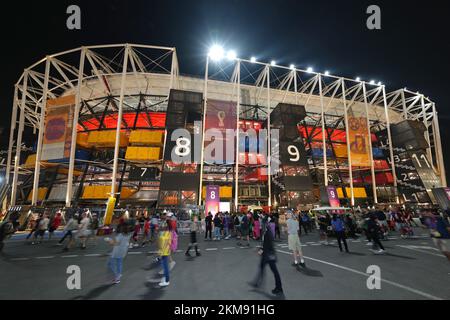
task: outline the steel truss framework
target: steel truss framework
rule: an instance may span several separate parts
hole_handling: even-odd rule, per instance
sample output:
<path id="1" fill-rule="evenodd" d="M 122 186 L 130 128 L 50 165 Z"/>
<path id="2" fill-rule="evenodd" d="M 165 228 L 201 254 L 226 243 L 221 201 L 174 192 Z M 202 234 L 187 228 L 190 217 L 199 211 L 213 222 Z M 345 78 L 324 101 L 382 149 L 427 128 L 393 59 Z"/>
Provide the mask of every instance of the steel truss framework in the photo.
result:
<path id="1" fill-rule="evenodd" d="M 26 69 L 15 85 L 6 171 L 6 182 L 12 186 L 10 195 L 3 205 L 16 204 L 19 176 L 27 171 L 21 167 L 20 150 L 24 128 L 30 126 L 37 137 L 37 151 L 33 179 L 32 205 L 37 203 L 46 100 L 69 94 L 76 96 L 72 141 L 76 141 L 77 123 L 83 127 L 83 120 L 93 118 L 97 120 L 101 128 L 106 115 L 117 114 L 116 141 L 112 163 L 112 181 L 111 194 L 117 194 L 120 129 L 127 129 L 127 123 L 122 118 L 125 111 L 137 112 L 165 111 L 171 88 L 203 92 L 205 112 L 208 98 L 237 102 L 237 119 L 257 119 L 270 123 L 270 112 L 280 102 L 304 105 L 309 115 L 305 122 L 322 127 L 323 155 L 323 182 L 328 185 L 327 128 L 339 128 L 347 130 L 348 114 L 352 107 L 358 108 L 367 116 L 369 127 L 373 132 L 387 127 L 389 152 L 392 160 L 393 154 L 389 125 L 405 119 L 422 121 L 427 129 L 425 135 L 430 147 L 427 152 L 443 186 L 447 186 L 441 143 L 439 124 L 435 103 L 421 94 L 404 89 L 387 92 L 384 85 L 375 85 L 352 79 L 241 59 L 229 61 L 214 62 L 207 58 L 204 79 L 180 75 L 175 48 L 132 44 L 118 44 L 83 47 L 47 56 Z M 76 143 L 72 143 L 67 181 L 66 207 L 71 205 Z M 352 205 L 354 202 L 351 156 L 349 151 L 348 163 Z M 235 190 L 239 190 L 240 164 L 237 160 L 233 171 L 235 178 Z M 272 204 L 271 180 L 269 175 L 268 184 L 268 205 Z M 373 199 L 377 202 L 373 163 L 371 171 L 374 192 Z M 396 187 L 395 166 L 391 160 L 391 169 Z M 235 192 L 234 203 L 238 205 L 238 193 Z M 203 175 L 203 160 L 200 168 Z M 270 145 L 267 152 L 270 159 Z M 237 159 L 239 150 L 235 148 Z"/>

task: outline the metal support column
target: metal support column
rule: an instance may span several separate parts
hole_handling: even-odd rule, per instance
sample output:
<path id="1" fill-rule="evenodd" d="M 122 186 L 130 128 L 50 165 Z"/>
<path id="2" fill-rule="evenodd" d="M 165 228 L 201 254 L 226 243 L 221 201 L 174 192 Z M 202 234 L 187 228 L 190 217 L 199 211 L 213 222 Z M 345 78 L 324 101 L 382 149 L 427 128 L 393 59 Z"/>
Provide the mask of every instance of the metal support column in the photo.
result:
<path id="1" fill-rule="evenodd" d="M 389 151 L 391 163 L 391 167 L 394 181 L 394 185 L 396 196 L 396 201 L 398 205 L 399 201 L 397 186 L 397 180 L 396 173 L 394 156 L 393 149 L 392 139 L 391 135 L 390 122 L 388 109 L 386 95 L 385 87 L 386 86 L 382 85 L 383 99 L 384 107 L 385 111 L 386 125 L 388 137 Z"/>
<path id="2" fill-rule="evenodd" d="M 15 88 L 13 102 L 13 107 L 10 125 L 10 132 L 8 148 L 7 160 L 5 178 L 5 183 L 7 186 L 10 182 L 11 166 L 12 157 L 12 153 L 14 141 L 14 136 L 16 125 L 17 120 L 18 98 L 18 89 L 16 85 Z M 5 197 L 5 201 L 3 203 L 2 209 L 5 210 L 7 209 L 8 201 L 8 197 Z"/>
<path id="3" fill-rule="evenodd" d="M 430 137 L 429 130 L 429 125 L 426 112 L 425 107 L 424 95 L 421 95 L 421 104 L 422 112 L 423 122 L 426 128 L 425 134 L 425 138 L 428 144 L 427 153 L 428 158 L 432 166 L 433 166 L 434 161 L 433 160 L 431 149 Z"/>
<path id="4" fill-rule="evenodd" d="M 443 157 L 441 140 L 439 124 L 438 118 L 437 116 L 438 114 L 435 108 L 434 102 L 432 106 L 433 110 L 433 114 L 434 114 L 433 118 L 435 129 L 436 136 L 435 145 L 436 150 L 438 150 L 437 155 L 438 162 L 439 166 L 439 170 L 441 181 L 442 187 L 447 187 L 446 173 L 445 169 L 445 165 Z"/>
<path id="5" fill-rule="evenodd" d="M 369 152 L 370 158 L 369 158 L 371 165 L 371 174 L 372 184 L 374 203 L 378 205 L 377 191 L 376 187 L 377 189 L 375 174 L 374 162 L 373 151 L 372 140 L 371 135 L 372 137 L 370 126 L 369 112 L 367 98 L 366 87 L 365 82 L 362 82 L 364 101 L 365 105 L 365 109 L 367 124 L 369 138 Z"/>
<path id="6" fill-rule="evenodd" d="M 200 153 L 200 178 L 198 198 L 198 205 L 201 206 L 202 202 L 203 179 L 204 159 L 204 153 L 205 133 L 205 129 L 207 109 L 207 97 L 208 81 L 209 63 L 210 61 L 209 54 L 206 59 L 206 64 L 204 80 L 204 93 L 203 102 L 202 135 Z"/>
<path id="7" fill-rule="evenodd" d="M 236 147 L 235 164 L 235 196 L 234 203 L 236 212 L 238 211 L 239 185 L 239 136 L 240 130 L 239 126 L 240 106 L 240 59 L 239 61 L 238 59 L 236 69 L 237 67 L 237 72 L 236 76 L 237 82 L 237 94 L 236 117 L 236 128 L 237 126 L 236 135 L 236 144 L 235 149 Z"/>
<path id="8" fill-rule="evenodd" d="M 32 193 L 32 205 L 36 205 L 37 201 L 39 184 L 40 170 L 40 165 L 42 149 L 44 131 L 45 127 L 45 116 L 47 104 L 48 87 L 49 81 L 49 77 L 51 62 L 51 57 L 47 56 L 46 59 L 46 63 L 44 81 L 43 94 L 41 100 L 41 112 L 39 124 L 38 139 L 37 150 L 36 155 L 35 168 L 34 179 Z"/>
<path id="9" fill-rule="evenodd" d="M 70 154 L 69 165 L 69 169 L 67 181 L 66 200 L 66 207 L 70 207 L 71 205 L 73 185 L 73 176 L 75 161 L 76 150 L 77 140 L 77 129 L 79 117 L 81 100 L 81 90 L 83 79 L 84 69 L 84 65 L 86 50 L 85 48 L 81 48 L 80 57 L 78 76 L 78 80 L 76 92 L 75 108 L 74 113 L 72 129 L 71 145 Z"/>
<path id="10" fill-rule="evenodd" d="M 347 104 L 346 100 L 345 85 L 344 79 L 341 79 L 342 90 L 342 94 L 344 110 L 344 118 L 346 134 L 348 159 L 350 185 L 351 197 L 351 206 L 354 206 L 355 202 L 354 200 L 353 179 L 352 166 L 351 153 L 349 137 L 348 118 Z"/>
<path id="11" fill-rule="evenodd" d="M 125 48 L 123 66 L 121 80 L 119 107 L 116 132 L 115 143 L 114 155 L 113 164 L 112 181 L 111 190 L 111 196 L 115 198 L 116 188 L 116 178 L 118 167 L 118 160 L 120 145 L 120 136 L 122 120 L 123 110 L 123 106 L 124 92 L 126 81 L 127 70 L 129 50 L 129 45 L 127 44 Z"/>
<path id="12" fill-rule="evenodd" d="M 14 163 L 14 171 L 12 187 L 11 200 L 11 205 L 16 205 L 17 197 L 17 188 L 19 173 L 20 168 L 19 167 L 21 159 L 21 149 L 23 133 L 24 129 L 25 117 L 25 94 L 23 94 L 22 99 L 22 106 L 20 112 L 19 121 L 19 125 L 17 135 L 16 151 Z M 27 81 L 28 75 L 26 72 L 26 77 L 24 81 L 24 86 L 26 92 L 27 89 Z"/>
<path id="13" fill-rule="evenodd" d="M 267 87 L 267 124 L 268 132 L 267 130 L 268 148 L 267 155 L 268 173 L 267 171 L 268 177 L 268 203 L 269 209 L 272 205 L 272 195 L 271 184 L 272 180 L 271 163 L 271 124 L 271 120 L 270 93 L 270 67 L 266 65 L 266 69 L 267 75 L 266 73 Z"/>
<path id="14" fill-rule="evenodd" d="M 326 134 L 325 115 L 324 110 L 322 86 L 322 79 L 321 74 L 318 75 L 319 87 L 320 102 L 321 108 L 321 113 L 322 135 L 323 153 L 324 175 L 324 182 L 325 186 L 328 186 L 328 174 L 327 155 L 327 151 Z"/>

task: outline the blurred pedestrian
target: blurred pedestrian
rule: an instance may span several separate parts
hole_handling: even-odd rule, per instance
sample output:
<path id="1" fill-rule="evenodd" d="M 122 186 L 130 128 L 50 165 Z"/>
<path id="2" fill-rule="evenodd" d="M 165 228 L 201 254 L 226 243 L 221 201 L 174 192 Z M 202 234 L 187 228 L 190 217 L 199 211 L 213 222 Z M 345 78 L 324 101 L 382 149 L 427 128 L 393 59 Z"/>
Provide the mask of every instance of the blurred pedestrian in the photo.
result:
<path id="1" fill-rule="evenodd" d="M 268 225 L 264 231 L 263 236 L 263 245 L 262 249 L 258 250 L 258 253 L 261 257 L 258 274 L 257 273 L 256 279 L 249 283 L 252 286 L 257 288 L 261 286 L 263 282 L 264 278 L 264 274 L 265 266 L 268 264 L 271 270 L 274 275 L 275 281 L 275 287 L 272 291 L 273 294 L 282 294 L 283 292 L 281 278 L 276 265 L 277 258 L 275 253 L 274 242 L 274 238 L 272 233 Z M 270 223 L 270 217 L 269 220 Z"/>
<path id="2" fill-rule="evenodd" d="M 198 230 L 199 232 L 198 219 L 197 215 L 193 215 L 193 216 L 190 227 L 190 242 L 188 247 L 185 253 L 186 256 L 190 257 L 190 251 L 194 246 L 195 250 L 196 256 L 200 256 L 201 255 L 199 251 L 198 252 L 197 234 Z"/>
<path id="3" fill-rule="evenodd" d="M 346 240 L 345 229 L 345 225 L 342 219 L 336 214 L 334 214 L 333 217 L 331 224 L 337 238 L 339 248 L 342 253 L 343 251 L 341 242 L 343 242 L 345 249 L 346 252 L 349 253 L 348 246 Z"/>
<path id="4" fill-rule="evenodd" d="M 114 277 L 112 281 L 113 284 L 117 284 L 120 283 L 123 271 L 123 261 L 128 251 L 129 243 L 131 236 L 129 232 L 129 226 L 125 224 L 120 224 L 117 229 L 117 235 L 113 239 L 109 238 L 105 238 L 105 242 L 106 241 L 113 246 L 113 249 L 110 258 L 108 262 L 108 266 L 112 273 Z"/>

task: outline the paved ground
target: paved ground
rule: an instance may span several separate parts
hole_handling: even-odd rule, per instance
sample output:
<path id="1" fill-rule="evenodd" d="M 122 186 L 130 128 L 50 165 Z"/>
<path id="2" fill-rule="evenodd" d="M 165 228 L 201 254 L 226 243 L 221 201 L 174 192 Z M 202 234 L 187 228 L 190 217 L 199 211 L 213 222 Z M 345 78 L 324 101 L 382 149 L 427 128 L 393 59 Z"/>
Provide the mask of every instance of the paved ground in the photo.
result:
<path id="1" fill-rule="evenodd" d="M 124 263 L 124 273 L 121 284 L 109 285 L 106 265 L 110 248 L 100 237 L 97 245 L 91 244 L 86 250 L 76 249 L 63 253 L 54 239 L 39 245 L 26 244 L 21 234 L 6 243 L 4 255 L 0 259 L 0 299 L 169 299 L 192 300 L 295 299 L 450 299 L 450 263 L 434 246 L 430 238 L 420 230 L 416 230 L 419 236 L 413 239 L 401 239 L 395 234 L 384 243 L 388 253 L 382 256 L 372 254 L 363 240 L 349 240 L 350 254 L 340 253 L 336 243 L 326 246 L 319 244 L 317 232 L 302 237 L 303 251 L 306 258 L 307 269 L 300 271 L 291 266 L 292 260 L 285 238 L 277 242 L 278 258 L 278 267 L 282 277 L 284 296 L 276 297 L 269 293 L 274 286 L 273 276 L 267 267 L 264 287 L 255 291 L 247 284 L 256 274 L 259 257 L 256 253 L 257 242 L 251 242 L 251 248 L 240 248 L 235 240 L 200 242 L 202 257 L 187 259 L 181 250 L 173 256 L 177 263 L 172 272 L 170 286 L 162 289 L 144 279 L 158 277 L 159 266 L 153 262 L 155 246 L 131 249 Z M 367 268 L 370 264 L 380 266 L 382 282 L 380 290 L 367 290 Z M 81 290 L 68 290 L 66 284 L 68 275 L 66 271 L 69 264 L 81 267 Z M 181 236 L 179 249 L 184 250 L 188 241 L 188 236 Z"/>

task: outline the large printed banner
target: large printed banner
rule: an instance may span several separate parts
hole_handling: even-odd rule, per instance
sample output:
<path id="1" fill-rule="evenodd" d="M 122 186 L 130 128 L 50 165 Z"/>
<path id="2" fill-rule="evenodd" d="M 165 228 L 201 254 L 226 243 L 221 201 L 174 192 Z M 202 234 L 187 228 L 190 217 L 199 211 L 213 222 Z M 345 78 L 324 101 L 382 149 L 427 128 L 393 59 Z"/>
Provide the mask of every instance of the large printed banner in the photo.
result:
<path id="1" fill-rule="evenodd" d="M 369 132 L 367 126 L 367 118 L 363 117 L 349 116 L 348 121 L 349 138 L 347 139 L 347 143 L 350 143 L 350 147 L 351 157 L 352 166 L 370 166 L 369 137 Z"/>
<path id="2" fill-rule="evenodd" d="M 327 186 L 326 188 L 328 196 L 330 206 L 333 207 L 340 207 L 340 201 L 338 197 L 337 190 L 335 186 Z"/>
<path id="3" fill-rule="evenodd" d="M 224 101 L 209 99 L 207 102 L 207 108 L 205 122 L 205 144 L 204 161 L 208 163 L 225 164 L 232 164 L 235 160 L 235 132 L 237 129 L 237 120 L 236 118 L 237 106 L 236 102 L 228 101 Z"/>
<path id="4" fill-rule="evenodd" d="M 219 213 L 220 197 L 220 190 L 219 186 L 215 185 L 210 185 L 206 186 L 206 195 L 205 208 L 205 212 L 207 213 L 211 212 L 214 216 L 218 211 Z"/>
<path id="5" fill-rule="evenodd" d="M 54 160 L 58 159 L 69 158 L 72 140 L 72 128 L 74 112 L 75 98 L 75 94 L 54 99 L 47 100 L 44 135 L 41 160 Z"/>

